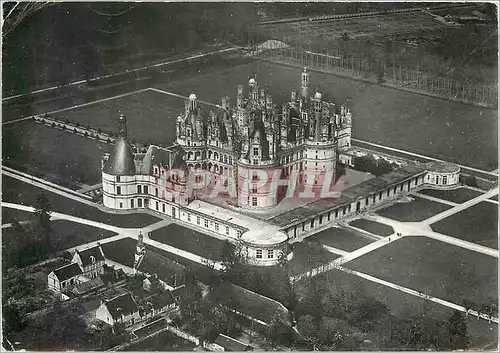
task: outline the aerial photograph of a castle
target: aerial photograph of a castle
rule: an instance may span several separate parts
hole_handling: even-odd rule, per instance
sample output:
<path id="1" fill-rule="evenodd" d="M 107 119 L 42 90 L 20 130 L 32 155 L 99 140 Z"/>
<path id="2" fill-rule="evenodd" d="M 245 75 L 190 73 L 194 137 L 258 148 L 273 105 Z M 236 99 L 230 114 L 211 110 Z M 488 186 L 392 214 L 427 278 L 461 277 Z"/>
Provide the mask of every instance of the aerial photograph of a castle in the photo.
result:
<path id="1" fill-rule="evenodd" d="M 2 1 L 2 121 L 1 332 L 4 351 L 498 351 L 498 6 L 493 2 L 90 2 Z"/>

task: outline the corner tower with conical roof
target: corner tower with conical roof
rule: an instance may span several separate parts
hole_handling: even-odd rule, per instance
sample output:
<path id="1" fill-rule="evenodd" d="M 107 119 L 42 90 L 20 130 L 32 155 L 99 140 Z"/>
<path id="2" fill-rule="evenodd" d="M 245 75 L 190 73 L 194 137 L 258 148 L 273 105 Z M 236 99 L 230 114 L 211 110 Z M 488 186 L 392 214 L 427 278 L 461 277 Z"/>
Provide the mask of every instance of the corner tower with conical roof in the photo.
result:
<path id="1" fill-rule="evenodd" d="M 130 198 L 134 192 L 132 185 L 135 181 L 136 177 L 136 167 L 134 155 L 131 145 L 127 137 L 127 132 L 126 117 L 120 113 L 118 120 L 118 132 L 113 149 L 109 155 L 105 156 L 102 163 L 103 199 L 104 206 L 117 209 L 129 209 L 135 207 L 131 203 Z"/>

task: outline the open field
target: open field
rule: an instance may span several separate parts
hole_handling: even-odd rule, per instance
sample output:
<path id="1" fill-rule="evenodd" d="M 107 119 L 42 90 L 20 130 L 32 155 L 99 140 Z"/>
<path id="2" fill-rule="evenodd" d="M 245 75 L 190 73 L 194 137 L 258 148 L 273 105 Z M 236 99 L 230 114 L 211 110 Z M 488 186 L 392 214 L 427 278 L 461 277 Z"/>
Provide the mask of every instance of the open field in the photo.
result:
<path id="1" fill-rule="evenodd" d="M 436 30 L 447 29 L 446 25 L 436 21 L 429 15 L 417 12 L 378 16 L 372 16 L 353 18 L 336 19 L 325 22 L 310 22 L 308 21 L 265 25 L 261 26 L 263 31 L 267 33 L 272 33 L 273 37 L 285 37 L 290 36 L 296 40 L 304 44 L 316 43 L 319 40 L 326 42 L 341 39 L 344 32 L 352 39 L 358 39 L 364 37 L 386 37 L 397 34 L 406 33 L 417 33 L 423 30 Z"/>
<path id="2" fill-rule="evenodd" d="M 463 203 L 471 199 L 481 195 L 481 193 L 477 191 L 463 187 L 457 189 L 451 190 L 424 189 L 418 191 L 418 193 L 434 197 L 453 202 L 458 203 Z"/>
<path id="3" fill-rule="evenodd" d="M 167 226 L 154 231 L 150 233 L 150 238 L 156 241 L 193 253 L 211 260 L 221 260 L 222 250 L 224 245 L 224 241 L 218 239 L 203 233 L 198 232 L 189 228 L 181 226 L 177 224 L 171 224 Z"/>
<path id="4" fill-rule="evenodd" d="M 497 136 L 496 111 L 420 95 L 340 77 L 312 72 L 310 80 L 313 89 L 318 85 L 325 99 L 332 100 L 339 104 L 344 103 L 347 98 L 351 98 L 350 107 L 353 113 L 353 137 L 451 161 L 480 168 L 493 169 L 497 166 Z M 276 104 L 289 99 L 291 88 L 300 89 L 300 70 L 282 65 L 260 62 L 230 68 L 219 72 L 186 79 L 182 82 L 168 83 L 156 86 L 164 90 L 186 95 L 194 91 L 201 100 L 218 103 L 224 94 L 230 94 L 234 100 L 237 84 L 243 84 L 245 88 L 249 77 L 257 73 L 257 81 L 270 87 Z M 467 148 L 472 143 L 476 148 Z M 419 130 L 423 135 L 414 133 Z M 450 135 L 454 138 L 442 138 Z"/>
<path id="5" fill-rule="evenodd" d="M 124 238 L 119 240 L 102 244 L 101 247 L 103 251 L 106 258 L 121 264 L 132 268 L 135 260 L 134 255 L 136 250 L 137 240 L 130 238 Z"/>
<path id="6" fill-rule="evenodd" d="M 332 261 L 340 256 L 340 255 L 332 253 L 312 243 L 304 242 L 303 243 L 297 242 L 292 245 L 294 255 L 292 260 L 288 264 L 288 268 L 289 274 L 293 276 L 301 274 L 328 262 Z"/>
<path id="7" fill-rule="evenodd" d="M 496 249 L 498 249 L 498 205 L 488 202 L 482 202 L 473 206 L 451 216 L 432 224 L 431 227 L 434 231 Z"/>
<path id="8" fill-rule="evenodd" d="M 308 241 L 316 242 L 346 251 L 353 251 L 366 245 L 374 241 L 374 240 L 367 237 L 361 234 L 350 229 L 343 228 L 337 227 L 331 227 L 315 234 L 307 238 Z"/>
<path id="9" fill-rule="evenodd" d="M 453 310 L 435 303 L 399 291 L 352 275 L 338 270 L 333 270 L 313 278 L 312 281 L 316 282 L 325 281 L 339 289 L 358 295 L 364 295 L 380 301 L 386 304 L 393 314 L 401 318 L 410 317 L 419 313 L 423 313 L 434 318 L 447 319 L 453 312 Z M 498 324 L 489 324 L 483 320 L 479 320 L 468 316 L 467 321 L 468 330 L 470 335 L 470 342 L 472 347 L 481 347 L 498 339 Z M 300 294 L 309 281 L 305 280 L 297 283 L 297 290 Z"/>
<path id="10" fill-rule="evenodd" d="M 52 211 L 58 212 L 117 226 L 134 228 L 137 227 L 143 227 L 159 220 L 157 217 L 142 213 L 124 214 L 105 213 L 97 208 L 62 196 L 26 183 L 10 177 L 2 176 L 2 201 L 31 206 L 34 206 L 39 195 L 43 193 L 51 203 Z"/>
<path id="11" fill-rule="evenodd" d="M 424 237 L 405 237 L 350 262 L 345 265 L 347 267 L 420 292 L 459 304 L 464 300 L 470 300 L 479 307 L 490 302 L 497 302 L 497 260 L 489 256 Z"/>
<path id="12" fill-rule="evenodd" d="M 14 168 L 23 170 L 43 177 L 57 183 L 72 184 L 77 183 L 94 184 L 101 181 L 101 159 L 103 155 L 111 150 L 111 145 L 68 132 L 38 124 L 32 121 L 24 121 L 11 125 L 3 126 L 3 162 Z"/>
<path id="13" fill-rule="evenodd" d="M 94 241 L 107 238 L 118 234 L 107 230 L 106 230 L 64 220 L 59 220 L 51 222 L 51 224 L 53 241 L 59 250 L 63 250 Z"/>
<path id="14" fill-rule="evenodd" d="M 373 221 L 362 218 L 356 219 L 348 223 L 354 227 L 365 230 L 370 233 L 382 236 L 388 236 L 394 233 L 394 229 L 387 225 Z"/>
<path id="15" fill-rule="evenodd" d="M 399 202 L 377 211 L 376 213 L 381 216 L 404 222 L 419 222 L 439 213 L 451 208 L 451 206 L 442 203 L 436 202 L 421 198 L 412 195 L 410 196 L 413 200 L 409 202 Z"/>
<path id="16" fill-rule="evenodd" d="M 166 146 L 171 145 L 175 139 L 175 125 L 177 116 L 184 111 L 184 103 L 183 99 L 170 96 L 153 91 L 144 91 L 138 93 L 88 106 L 82 108 L 78 108 L 55 114 L 58 117 L 79 123 L 85 126 L 89 125 L 94 128 L 109 132 L 117 133 L 117 120 L 121 111 L 127 118 L 127 126 L 130 139 L 143 143 L 151 143 Z"/>

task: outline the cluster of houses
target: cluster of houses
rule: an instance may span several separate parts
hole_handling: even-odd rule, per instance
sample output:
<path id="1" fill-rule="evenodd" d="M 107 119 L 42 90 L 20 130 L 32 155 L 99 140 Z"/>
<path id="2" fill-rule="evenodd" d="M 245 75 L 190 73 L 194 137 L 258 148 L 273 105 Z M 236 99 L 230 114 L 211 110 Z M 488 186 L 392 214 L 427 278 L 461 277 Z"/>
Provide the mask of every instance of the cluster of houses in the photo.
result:
<path id="1" fill-rule="evenodd" d="M 100 245 L 80 251 L 76 250 L 72 256 L 70 263 L 54 270 L 49 273 L 47 279 L 48 289 L 52 291 L 62 300 L 66 300 L 90 293 L 100 292 L 102 297 L 100 305 L 95 314 L 96 319 L 113 326 L 120 324 L 127 327 L 151 318 L 162 315 L 168 318 L 172 318 L 179 313 L 179 299 L 185 288 L 184 284 L 174 289 L 155 276 L 149 276 L 143 280 L 143 289 L 146 294 L 140 298 L 136 297 L 129 291 L 106 299 L 106 288 L 103 280 L 106 270 L 106 258 Z"/>

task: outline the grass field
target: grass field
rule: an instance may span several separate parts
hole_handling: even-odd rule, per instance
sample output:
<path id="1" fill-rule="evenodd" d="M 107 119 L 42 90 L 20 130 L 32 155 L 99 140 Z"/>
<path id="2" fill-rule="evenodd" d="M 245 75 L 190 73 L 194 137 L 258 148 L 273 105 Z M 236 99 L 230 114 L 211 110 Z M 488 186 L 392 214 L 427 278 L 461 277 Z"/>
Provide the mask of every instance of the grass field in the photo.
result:
<path id="1" fill-rule="evenodd" d="M 136 250 L 137 240 L 130 238 L 124 238 L 119 240 L 102 244 L 101 247 L 103 251 L 106 258 L 121 264 L 129 267 L 133 267 L 134 263 L 134 255 Z"/>
<path id="2" fill-rule="evenodd" d="M 385 208 L 378 210 L 377 213 L 381 216 L 404 222 L 419 222 L 439 213 L 451 208 L 451 206 L 441 203 L 432 201 L 414 196 L 410 196 L 414 199 L 409 202 L 404 202 L 396 203 Z"/>
<path id="3" fill-rule="evenodd" d="M 490 198 L 491 199 L 497 201 L 498 201 L 498 195 L 496 195 Z"/>
<path id="4" fill-rule="evenodd" d="M 473 206 L 451 216 L 432 224 L 431 227 L 434 231 L 472 242 L 493 248 L 498 249 L 498 205 L 488 202 L 481 202 Z"/>
<path id="5" fill-rule="evenodd" d="M 57 183 L 63 182 L 66 184 L 83 183 L 92 185 L 101 182 L 101 159 L 105 152 L 109 152 L 112 146 L 101 142 L 68 132 L 38 124 L 32 121 L 24 121 L 3 127 L 3 134 L 9 138 L 10 145 L 3 144 L 4 151 L 3 156 L 4 163 L 8 162 L 11 167 L 26 169 L 28 173 L 34 173 Z"/>
<path id="6" fill-rule="evenodd" d="M 107 238 L 118 234 L 117 233 L 77 223 L 61 220 L 51 222 L 52 236 L 54 243 L 58 245 L 58 249 L 62 250 L 94 241 Z"/>
<path id="7" fill-rule="evenodd" d="M 446 319 L 452 314 L 453 310 L 440 305 L 370 281 L 337 270 L 333 270 L 315 277 L 311 280 L 315 282 L 326 281 L 337 288 L 351 292 L 355 295 L 365 295 L 385 303 L 394 315 L 403 318 L 420 313 L 426 313 L 426 315 L 437 318 Z M 478 321 L 474 318 L 469 317 L 467 320 L 468 331 L 470 335 L 470 342 L 473 347 L 480 347 L 490 343 L 498 339 L 498 324 L 489 324 L 483 320 Z M 300 295 L 307 283 L 305 280 L 297 283 L 297 290 Z"/>
<path id="8" fill-rule="evenodd" d="M 167 226 L 151 232 L 150 237 L 152 239 L 171 246 L 193 253 L 211 260 L 221 260 L 222 250 L 224 245 L 224 241 L 218 239 L 203 233 L 198 232 L 189 228 L 181 226 L 177 224 L 171 224 Z"/>
<path id="9" fill-rule="evenodd" d="M 481 193 L 475 190 L 470 189 L 462 187 L 457 189 L 451 190 L 426 189 L 419 190 L 418 193 L 434 197 L 453 202 L 458 203 L 463 203 L 471 199 L 481 195 Z"/>
<path id="10" fill-rule="evenodd" d="M 85 125 L 89 125 L 94 128 L 101 128 L 102 130 L 115 133 L 117 130 L 117 119 L 121 111 L 127 118 L 127 126 L 130 139 L 134 139 L 142 143 L 150 143 L 162 145 L 169 145 L 173 143 L 175 139 L 175 125 L 177 116 L 184 111 L 184 103 L 183 99 L 170 96 L 153 91 L 146 91 L 99 103 L 82 108 L 78 108 L 56 114 L 56 116 Z"/>
<path id="11" fill-rule="evenodd" d="M 42 193 L 47 197 L 50 202 L 53 211 L 71 215 L 121 227 L 143 227 L 159 220 L 158 218 L 150 215 L 141 213 L 127 214 L 120 214 L 106 213 L 96 208 L 48 191 L 7 176 L 2 176 L 2 201 L 10 202 L 25 205 L 34 206 L 38 197 Z"/>
<path id="12" fill-rule="evenodd" d="M 382 236 L 388 236 L 394 233 L 394 229 L 387 225 L 373 221 L 362 218 L 349 222 L 350 225 L 357 228 L 365 230 L 370 233 Z"/>
<path id="13" fill-rule="evenodd" d="M 347 98 L 351 99 L 350 107 L 353 113 L 353 137 L 456 162 L 480 168 L 493 169 L 497 166 L 497 136 L 496 111 L 424 96 L 330 75 L 320 74 L 312 72 L 310 80 L 313 91 L 318 84 L 324 98 L 342 104 Z M 157 86 L 165 90 L 187 95 L 194 91 L 199 99 L 217 103 L 224 94 L 230 94 L 234 100 L 237 84 L 243 84 L 245 88 L 249 77 L 257 73 L 257 82 L 270 86 L 276 103 L 289 99 L 291 89 L 300 89 L 300 70 L 282 65 L 260 62 L 233 67 L 224 71 L 185 79 L 183 82 L 167 83 Z M 419 130 L 423 135 L 413 133 Z M 479 117 L 482 123 L 476 124 Z M 471 143 L 475 148 L 469 148 Z"/>
<path id="14" fill-rule="evenodd" d="M 463 300 L 467 299 L 479 305 L 492 301 L 497 302 L 497 260 L 489 256 L 424 237 L 406 237 L 389 244 L 362 257 L 349 262 L 345 266 L 406 287 L 443 299 L 460 304 Z"/>
<path id="15" fill-rule="evenodd" d="M 316 242 L 346 251 L 353 251 L 373 242 L 374 240 L 352 230 L 348 229 L 335 227 L 331 227 L 313 235 L 307 238 L 308 241 Z"/>
<path id="16" fill-rule="evenodd" d="M 323 264 L 325 264 L 339 257 L 340 255 L 332 253 L 320 247 L 308 242 L 302 243 L 298 242 L 293 244 L 293 251 L 294 255 L 292 260 L 289 263 L 289 275 L 298 275 L 306 272 Z"/>

